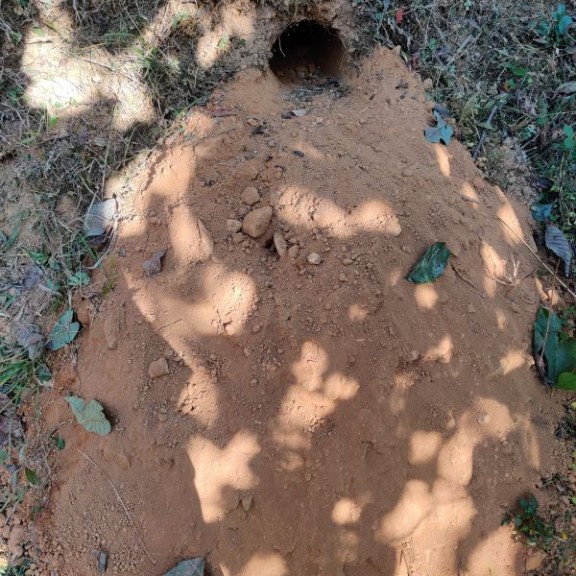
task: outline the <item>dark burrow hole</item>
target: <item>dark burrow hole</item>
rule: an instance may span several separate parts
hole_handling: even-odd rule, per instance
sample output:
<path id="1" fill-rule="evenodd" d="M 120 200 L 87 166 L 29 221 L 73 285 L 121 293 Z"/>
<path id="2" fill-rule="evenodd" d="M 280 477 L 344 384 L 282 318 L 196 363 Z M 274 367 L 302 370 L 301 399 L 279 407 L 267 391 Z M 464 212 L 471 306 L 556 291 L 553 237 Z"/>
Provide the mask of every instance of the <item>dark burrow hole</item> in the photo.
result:
<path id="1" fill-rule="evenodd" d="M 339 77 L 345 60 L 346 52 L 344 45 L 337 32 L 332 28 L 313 20 L 304 20 L 288 26 L 279 36 L 272 47 L 272 56 L 269 62 L 270 69 L 283 83 L 302 82 L 327 77 Z"/>

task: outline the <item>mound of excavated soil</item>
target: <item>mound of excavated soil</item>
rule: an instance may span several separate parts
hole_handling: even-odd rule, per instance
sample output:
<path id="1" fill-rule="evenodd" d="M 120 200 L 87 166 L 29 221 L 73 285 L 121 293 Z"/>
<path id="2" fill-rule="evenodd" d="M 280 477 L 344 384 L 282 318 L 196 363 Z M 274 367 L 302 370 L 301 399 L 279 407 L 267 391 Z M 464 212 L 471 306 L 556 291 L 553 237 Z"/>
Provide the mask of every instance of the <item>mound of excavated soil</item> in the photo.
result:
<path id="1" fill-rule="evenodd" d="M 430 123 L 419 81 L 392 52 L 382 51 L 367 60 L 343 96 L 336 88 L 305 90 L 282 84 L 272 74 L 246 73 L 191 116 L 186 129 L 156 150 L 123 207 L 127 217 L 106 267 L 118 281 L 90 321 L 84 304 L 80 314 L 85 324 L 76 366 L 59 371 L 60 388 L 46 399 L 49 429 L 56 427 L 67 442 L 56 471 L 51 507 L 42 520 L 47 573 L 75 576 L 97 574 L 96 551 L 108 552 L 108 573 L 158 576 L 185 557 L 206 556 L 211 575 L 258 576 L 523 575 L 524 550 L 500 524 L 503 505 L 510 505 L 552 465 L 554 407 L 530 369 L 530 328 L 538 301 L 530 255 L 520 240 L 527 216 L 498 189 L 483 181 L 464 148 L 455 142 L 446 147 L 426 143 L 422 130 Z M 99 400 L 115 424 L 107 438 L 88 434 L 75 423 L 63 398 L 67 392 Z M 404 278 L 423 251 L 434 241 L 447 241 L 453 255 L 445 274 L 434 284 L 415 286 Z M 158 273 L 144 262 L 163 249 L 162 270 Z M 306 116 L 287 118 L 292 109 L 306 109 Z"/>

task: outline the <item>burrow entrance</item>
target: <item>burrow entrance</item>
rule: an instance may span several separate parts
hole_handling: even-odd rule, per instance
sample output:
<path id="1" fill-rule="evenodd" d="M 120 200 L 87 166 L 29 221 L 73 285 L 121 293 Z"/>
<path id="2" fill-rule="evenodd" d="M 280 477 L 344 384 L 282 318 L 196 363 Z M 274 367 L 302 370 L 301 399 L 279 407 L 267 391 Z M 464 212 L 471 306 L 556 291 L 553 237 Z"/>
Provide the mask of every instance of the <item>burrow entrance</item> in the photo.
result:
<path id="1" fill-rule="evenodd" d="M 275 75 L 283 82 L 288 83 L 318 79 L 324 77 L 339 77 L 345 60 L 346 52 L 345 47 L 336 30 L 313 20 L 304 20 L 288 26 L 279 36 L 272 47 L 272 56 L 269 62 L 270 68 Z"/>

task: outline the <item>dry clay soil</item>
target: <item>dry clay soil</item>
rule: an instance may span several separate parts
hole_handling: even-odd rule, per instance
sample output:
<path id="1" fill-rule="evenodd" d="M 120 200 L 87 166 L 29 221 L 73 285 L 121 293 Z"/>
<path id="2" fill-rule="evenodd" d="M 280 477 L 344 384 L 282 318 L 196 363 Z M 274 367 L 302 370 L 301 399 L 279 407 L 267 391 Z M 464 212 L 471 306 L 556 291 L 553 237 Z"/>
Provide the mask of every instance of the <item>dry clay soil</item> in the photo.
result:
<path id="1" fill-rule="evenodd" d="M 76 364 L 62 357 L 55 390 L 44 399 L 48 425 L 67 440 L 56 467 L 50 508 L 41 520 L 45 573 L 66 576 L 96 575 L 98 550 L 108 553 L 108 573 L 159 576 L 185 557 L 206 556 L 208 574 L 232 576 L 521 575 L 526 571 L 526 551 L 500 523 L 503 509 L 555 467 L 553 430 L 560 411 L 536 379 L 530 356 L 531 327 L 539 299 L 531 256 L 519 238 L 529 238 L 527 212 L 482 179 L 465 149 L 456 141 L 447 146 L 427 144 L 422 131 L 430 122 L 419 78 L 393 53 L 383 49 L 368 59 L 347 81 L 350 90 L 340 98 L 328 89 L 303 106 L 274 75 L 249 70 L 213 95 L 210 105 L 191 114 L 185 129 L 158 147 L 134 184 L 135 194 L 122 199 L 123 223 L 106 267 L 117 283 L 97 310 L 87 300 L 76 303 L 84 325 Z M 70 393 L 101 401 L 114 425 L 106 438 L 87 433 L 73 419 L 63 396 Z M 452 253 L 450 265 L 436 284 L 414 285 L 404 278 L 423 251 L 435 241 L 446 241 Z M 274 214 L 263 235 L 255 239 L 235 229 L 251 210 L 269 206 Z M 147 276 L 142 266 L 154 253 L 166 250 L 160 273 Z M 257 188 L 259 201 L 251 207 L 241 198 L 247 187 Z M 289 252 L 279 256 L 271 238 L 280 232 Z M 285 119 L 282 112 L 306 107 L 306 116 Z M 318 265 L 307 261 L 313 251 L 322 257 Z"/>

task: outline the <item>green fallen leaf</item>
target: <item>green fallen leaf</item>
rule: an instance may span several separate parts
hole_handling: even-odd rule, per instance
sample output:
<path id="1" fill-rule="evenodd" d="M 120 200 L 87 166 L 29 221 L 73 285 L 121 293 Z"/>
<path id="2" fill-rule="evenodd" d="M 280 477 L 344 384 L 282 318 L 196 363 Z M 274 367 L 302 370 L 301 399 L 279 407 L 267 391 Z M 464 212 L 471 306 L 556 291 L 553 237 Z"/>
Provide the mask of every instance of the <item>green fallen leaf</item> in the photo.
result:
<path id="1" fill-rule="evenodd" d="M 450 252 L 445 243 L 441 242 L 437 242 L 431 246 L 412 269 L 406 279 L 417 284 L 432 282 L 441 276 L 444 272 L 450 256 Z"/>
<path id="2" fill-rule="evenodd" d="M 111 425 L 104 414 L 102 405 L 98 402 L 94 400 L 86 401 L 81 398 L 73 396 L 68 396 L 65 399 L 69 404 L 74 415 L 79 424 L 84 427 L 87 431 L 95 433 L 102 436 L 108 435 L 111 431 Z"/>
<path id="3" fill-rule="evenodd" d="M 51 332 L 48 342 L 48 348 L 54 351 L 59 349 L 70 343 L 76 336 L 80 328 L 80 323 L 72 321 L 74 313 L 72 309 L 68 309 L 60 316 Z"/>
<path id="4" fill-rule="evenodd" d="M 51 438 L 55 445 L 58 450 L 63 450 L 65 447 L 65 440 L 61 437 L 57 435 L 53 434 Z"/>
<path id="5" fill-rule="evenodd" d="M 564 372 L 559 375 L 556 387 L 557 388 L 565 390 L 576 390 L 576 373 L 572 372 Z"/>
<path id="6" fill-rule="evenodd" d="M 543 355 L 546 362 L 546 378 L 549 384 L 563 389 L 570 389 L 572 372 L 576 370 L 576 339 L 562 332 L 562 322 L 556 313 L 541 306 L 538 311 L 537 318 L 533 328 L 534 332 L 533 336 L 534 352 L 536 357 Z"/>
<path id="7" fill-rule="evenodd" d="M 27 468 L 25 468 L 25 477 L 29 484 L 33 486 L 38 486 L 39 484 L 39 479 L 35 471 L 31 469 Z"/>
<path id="8" fill-rule="evenodd" d="M 448 145 L 453 135 L 453 129 L 451 125 L 447 124 L 445 120 L 439 112 L 435 110 L 434 115 L 437 123 L 435 127 L 427 127 L 424 132 L 426 141 L 433 143 L 441 143 Z"/>

